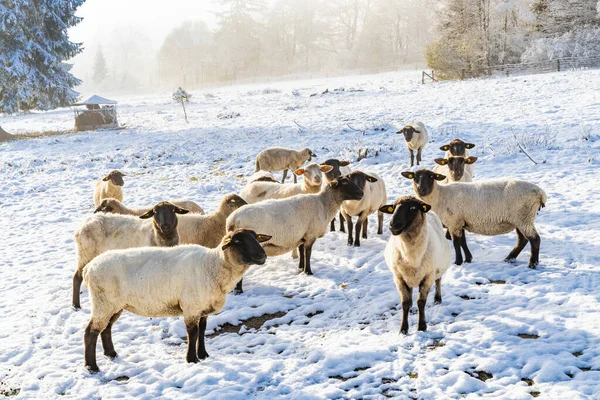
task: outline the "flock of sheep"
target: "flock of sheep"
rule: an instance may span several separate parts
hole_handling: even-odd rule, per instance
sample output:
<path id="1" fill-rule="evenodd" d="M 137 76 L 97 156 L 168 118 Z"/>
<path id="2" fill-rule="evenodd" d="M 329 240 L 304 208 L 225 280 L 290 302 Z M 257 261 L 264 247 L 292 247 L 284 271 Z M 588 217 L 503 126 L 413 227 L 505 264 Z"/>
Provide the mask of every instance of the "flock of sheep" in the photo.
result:
<path id="1" fill-rule="evenodd" d="M 83 280 L 89 289 L 91 302 L 91 319 L 86 328 L 84 339 L 85 365 L 92 373 L 99 370 L 96 361 L 96 343 L 100 334 L 105 356 L 117 357 L 112 341 L 111 328 L 124 310 L 147 317 L 183 316 L 188 336 L 187 362 L 195 362 L 208 357 L 204 342 L 207 317 L 223 309 L 228 292 L 243 293 L 242 278 L 250 265 L 265 263 L 267 257 L 292 253 L 292 257 L 299 258 L 298 269 L 311 276 L 311 256 L 314 243 L 330 229 L 335 231 L 335 218 L 339 211 L 340 231 L 344 232 L 347 223 L 349 245 L 360 246 L 360 239 L 367 239 L 368 215 L 378 213 L 378 235 L 383 233 L 383 214 L 392 214 L 389 226 L 391 234 L 384 253 L 401 297 L 403 315 L 400 332 L 408 333 L 408 313 L 412 306 L 412 289 L 418 287 L 418 330 L 426 330 L 425 307 L 430 288 L 435 284 L 435 304 L 442 302 L 441 279 L 451 262 L 451 250 L 445 239 L 451 239 L 455 252 L 455 265 L 473 261 L 467 245 L 465 231 L 486 235 L 500 235 L 516 230 L 517 243 L 505 260 L 510 262 L 516 258 L 529 241 L 531 245 L 530 268 L 535 268 L 539 261 L 540 238 L 533 224 L 537 213 L 546 204 L 546 193 L 533 183 L 511 179 L 472 182 L 474 157 L 467 152 L 475 145 L 456 139 L 440 148 L 446 152 L 444 157 L 435 159 L 436 168 L 401 172 L 404 177 L 413 181 L 415 196 L 405 196 L 388 205 L 384 180 L 375 173 L 351 170 L 347 161 L 330 159 L 320 164 L 309 163 L 316 154 L 306 148 L 298 151 L 282 148 L 269 148 L 256 155 L 256 172 L 239 194 L 227 194 L 213 213 L 206 215 L 200 206 L 190 200 L 169 200 L 149 207 L 131 208 L 123 205 L 123 173 L 114 170 L 95 185 L 94 201 L 97 210 L 87 218 L 75 234 L 77 253 L 77 269 L 73 278 L 73 306 L 80 309 L 80 289 Z M 396 133 L 404 135 L 413 168 L 415 149 L 417 165 L 421 163 L 422 149 L 429 140 L 423 123 L 415 121 Z M 304 177 L 302 183 L 283 183 L 289 170 Z M 283 178 L 280 184 L 271 173 L 283 170 Z M 351 217 L 358 217 L 354 225 Z"/>

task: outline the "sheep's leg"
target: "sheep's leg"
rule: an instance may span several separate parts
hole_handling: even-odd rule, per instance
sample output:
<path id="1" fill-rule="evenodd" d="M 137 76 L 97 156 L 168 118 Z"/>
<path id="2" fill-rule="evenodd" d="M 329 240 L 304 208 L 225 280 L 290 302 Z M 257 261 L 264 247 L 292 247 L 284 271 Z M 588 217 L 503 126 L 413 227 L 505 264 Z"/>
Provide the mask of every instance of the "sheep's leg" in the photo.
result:
<path id="1" fill-rule="evenodd" d="M 448 229 L 446 229 L 446 231 L 445 236 L 447 240 L 452 240 L 452 238 L 450 233 Z"/>
<path id="2" fill-rule="evenodd" d="M 340 226 L 340 232 L 345 232 L 344 218 L 342 213 L 340 210 L 339 214 Z"/>
<path id="3" fill-rule="evenodd" d="M 353 229 L 352 218 L 349 214 L 343 213 L 343 216 L 348 226 L 348 239 L 347 243 L 350 247 L 354 244 L 353 235 Z"/>
<path id="4" fill-rule="evenodd" d="M 382 212 L 380 211 L 378 211 L 378 229 L 377 234 L 381 235 L 383 232 L 383 221 L 384 217 Z"/>
<path id="5" fill-rule="evenodd" d="M 355 235 L 354 246 L 356 247 L 360 247 L 360 242 L 361 230 L 363 225 L 363 221 L 361 217 L 361 215 L 359 215 L 355 224 Z"/>
<path id="6" fill-rule="evenodd" d="M 409 148 L 410 157 L 411 161 L 411 167 L 415 166 L 414 165 L 414 154 L 413 150 Z"/>
<path id="7" fill-rule="evenodd" d="M 400 333 L 404 334 L 408 334 L 408 317 L 410 310 L 412 307 L 412 287 L 411 289 L 401 277 L 399 282 L 397 282 L 398 290 L 399 288 L 401 298 L 403 315 L 401 324 Z"/>
<path id="8" fill-rule="evenodd" d="M 367 239 L 368 223 L 368 215 L 366 215 L 364 221 L 363 220 L 362 233 L 362 237 L 363 239 Z"/>
<path id="9" fill-rule="evenodd" d="M 298 247 L 299 255 L 300 255 L 299 260 L 298 271 L 299 273 L 305 271 L 305 244 L 303 243 Z"/>
<path id="10" fill-rule="evenodd" d="M 288 170 L 289 169 L 284 169 L 283 171 L 283 175 L 281 183 L 284 183 L 287 176 Z"/>
<path id="11" fill-rule="evenodd" d="M 462 237 L 461 246 L 465 254 L 465 262 L 467 263 L 471 263 L 473 258 L 471 253 L 469 249 L 468 248 L 466 240 L 466 233 L 464 229 L 462 231 Z"/>
<path id="12" fill-rule="evenodd" d="M 517 242 L 515 246 L 504 260 L 506 262 L 510 262 L 514 261 L 524 248 L 528 242 L 528 241 L 519 229 L 516 229 L 517 238 Z"/>
<path id="13" fill-rule="evenodd" d="M 207 316 L 205 316 L 200 318 L 199 323 L 199 332 L 197 350 L 197 355 L 200 360 L 207 359 L 209 355 L 206 350 L 205 345 L 205 333 L 207 322 Z"/>
<path id="14" fill-rule="evenodd" d="M 101 333 L 101 337 L 102 345 L 104 350 L 104 354 L 108 357 L 112 359 L 116 358 L 118 356 L 114 348 L 114 345 L 112 339 L 112 326 L 118 319 L 122 313 L 122 310 L 113 315 L 105 329 Z"/>
<path id="15" fill-rule="evenodd" d="M 422 148 L 418 149 L 417 154 L 417 165 L 420 165 L 421 161 L 422 161 L 421 156 L 422 149 L 420 149 Z"/>
<path id="16" fill-rule="evenodd" d="M 294 183 L 297 183 L 297 178 L 296 174 L 292 173 L 293 177 Z"/>
<path id="17" fill-rule="evenodd" d="M 77 310 L 80 309 L 80 294 L 81 286 L 83 279 L 81 270 L 78 268 L 75 273 L 73 277 L 72 290 L 72 303 L 73 307 Z"/>
<path id="18" fill-rule="evenodd" d="M 306 275 L 313 275 L 313 273 L 311 269 L 311 261 L 312 247 L 314 242 L 309 244 L 305 242 L 304 248 L 305 246 L 305 254 L 306 252 L 305 259 L 305 267 L 304 271 Z"/>
<path id="19" fill-rule="evenodd" d="M 425 313 L 425 307 L 427 300 L 428 295 L 431 287 L 430 281 L 426 278 L 419 284 L 419 294 L 417 302 L 418 310 L 418 331 L 426 331 L 427 327 Z"/>
<path id="20" fill-rule="evenodd" d="M 92 373 L 99 371 L 96 361 L 96 347 L 98 336 L 105 328 L 111 318 L 107 316 L 106 318 L 102 318 L 96 319 L 92 318 L 85 329 L 84 338 L 84 351 L 85 367 Z M 107 321 L 103 323 L 98 321 Z"/>
<path id="21" fill-rule="evenodd" d="M 440 304 L 442 303 L 441 284 L 441 278 L 439 278 L 435 280 L 435 287 L 434 304 Z"/>
<path id="22" fill-rule="evenodd" d="M 188 363 L 196 363 L 199 361 L 197 351 L 197 346 L 199 334 L 199 323 L 198 317 L 188 317 L 183 319 L 186 326 L 187 332 L 188 346 L 186 359 Z"/>
<path id="23" fill-rule="evenodd" d="M 539 252 L 540 248 L 541 240 L 540 236 L 534 230 L 534 235 L 529 237 L 528 238 L 529 241 L 531 246 L 531 254 L 529 263 L 528 267 L 534 269 L 536 268 L 539 263 Z"/>
<path id="24" fill-rule="evenodd" d="M 452 234 L 452 240 L 455 252 L 455 264 L 460 266 L 463 262 L 462 252 L 461 250 L 462 240 L 462 236 Z"/>
<path id="25" fill-rule="evenodd" d="M 335 217 L 331 220 L 330 225 L 330 230 L 331 232 L 335 232 Z"/>
<path id="26" fill-rule="evenodd" d="M 242 286 L 243 282 L 243 278 L 239 278 L 241 279 L 237 282 L 236 286 L 233 291 L 235 295 L 238 295 L 243 293 L 243 289 Z"/>

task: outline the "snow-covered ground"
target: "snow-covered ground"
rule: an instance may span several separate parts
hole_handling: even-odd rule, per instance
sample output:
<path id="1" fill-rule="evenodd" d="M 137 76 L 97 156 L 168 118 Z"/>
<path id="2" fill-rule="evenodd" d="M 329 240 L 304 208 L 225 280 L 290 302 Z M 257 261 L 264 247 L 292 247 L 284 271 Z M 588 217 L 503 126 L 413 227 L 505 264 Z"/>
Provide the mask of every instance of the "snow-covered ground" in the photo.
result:
<path id="1" fill-rule="evenodd" d="M 0 144 L 0 212 L 3 232 L 0 259 L 0 393 L 17 393 L 24 398 L 269 398 L 492 398 L 598 399 L 600 392 L 600 193 L 597 187 L 600 156 L 600 71 L 577 71 L 534 76 L 419 85 L 415 72 L 225 88 L 193 93 L 186 124 L 180 107 L 168 96 L 118 98 L 121 130 L 72 134 Z M 390 200 L 412 192 L 411 183 L 399 174 L 408 168 L 408 154 L 396 129 L 414 118 L 427 123 L 431 141 L 423 151 L 427 166 L 443 153 L 437 148 L 458 136 L 477 144 L 476 180 L 513 176 L 539 184 L 548 194 L 547 207 L 541 211 L 536 222 L 542 239 L 539 269 L 528 270 L 529 245 L 514 265 L 501 262 L 515 243 L 515 234 L 493 237 L 468 235 L 474 263 L 451 267 L 443 280 L 443 305 L 427 305 L 428 332 L 416 332 L 416 315 L 411 315 L 409 335 L 398 335 L 401 315 L 399 297 L 382 254 L 389 232 L 376 236 L 376 217 L 371 217 L 369 237 L 360 248 L 347 247 L 345 234 L 330 231 L 313 248 L 313 277 L 296 274 L 296 263 L 288 255 L 269 259 L 265 265 L 252 267 L 244 279 L 245 293 L 240 296 L 229 295 L 224 310 L 208 320 L 208 360 L 193 366 L 185 362 L 185 329 L 182 318 L 149 319 L 125 313 L 115 325 L 113 335 L 119 358 L 111 362 L 98 352 L 99 374 L 91 375 L 83 368 L 83 331 L 89 319 L 89 292 L 83 291 L 81 312 L 70 308 L 71 279 L 75 266 L 73 232 L 92 209 L 93 183 L 112 168 L 127 172 L 124 190 L 127 205 L 145 205 L 167 198 L 189 197 L 211 212 L 225 193 L 238 192 L 254 168 L 254 155 L 267 146 L 311 147 L 321 161 L 333 157 L 356 160 L 357 149 L 368 147 L 370 156 L 353 167 L 375 171 L 385 179 Z M 72 128 L 73 112 L 64 110 L 1 118 L 0 126 L 12 133 Z M 518 151 L 517 139 L 538 165 Z"/>

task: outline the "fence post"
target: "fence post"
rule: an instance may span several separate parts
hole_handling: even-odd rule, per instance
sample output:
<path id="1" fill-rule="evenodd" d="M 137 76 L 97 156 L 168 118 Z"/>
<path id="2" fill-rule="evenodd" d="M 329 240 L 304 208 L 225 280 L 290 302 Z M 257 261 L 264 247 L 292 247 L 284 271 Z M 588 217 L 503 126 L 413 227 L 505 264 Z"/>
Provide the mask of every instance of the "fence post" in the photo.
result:
<path id="1" fill-rule="evenodd" d="M 463 69 L 465 68 L 461 69 L 461 80 L 464 80 L 465 78 L 465 69 Z"/>
<path id="2" fill-rule="evenodd" d="M 560 59 L 557 59 L 557 71 L 560 72 L 561 70 Z"/>
<path id="3" fill-rule="evenodd" d="M 426 83 L 425 82 L 425 73 L 426 72 L 422 71 L 422 84 Z"/>
<path id="4" fill-rule="evenodd" d="M 431 70 L 431 77 L 432 81 L 436 81 L 435 80 L 434 70 Z"/>

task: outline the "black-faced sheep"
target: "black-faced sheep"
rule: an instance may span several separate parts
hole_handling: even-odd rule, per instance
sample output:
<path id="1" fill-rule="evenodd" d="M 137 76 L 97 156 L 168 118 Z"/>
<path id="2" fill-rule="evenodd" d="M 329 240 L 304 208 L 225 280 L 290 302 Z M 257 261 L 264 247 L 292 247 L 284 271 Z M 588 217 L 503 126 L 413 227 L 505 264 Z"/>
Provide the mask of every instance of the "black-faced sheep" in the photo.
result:
<path id="1" fill-rule="evenodd" d="M 416 160 L 418 165 L 420 164 L 421 160 L 422 151 L 423 147 L 427 144 L 428 140 L 428 134 L 424 124 L 421 122 L 412 122 L 396 133 L 399 134 L 403 134 L 408 149 L 410 154 L 411 162 L 411 167 L 414 166 L 414 152 L 416 149 L 417 153 Z"/>
<path id="2" fill-rule="evenodd" d="M 123 176 L 126 175 L 117 170 L 113 170 L 105 177 L 101 181 L 97 182 L 95 186 L 94 197 L 94 201 L 95 207 L 98 207 L 101 203 L 103 199 L 108 198 L 114 198 L 122 202 L 123 200 L 123 196 L 122 187 L 124 184 Z"/>

